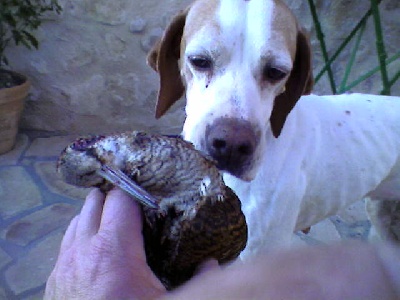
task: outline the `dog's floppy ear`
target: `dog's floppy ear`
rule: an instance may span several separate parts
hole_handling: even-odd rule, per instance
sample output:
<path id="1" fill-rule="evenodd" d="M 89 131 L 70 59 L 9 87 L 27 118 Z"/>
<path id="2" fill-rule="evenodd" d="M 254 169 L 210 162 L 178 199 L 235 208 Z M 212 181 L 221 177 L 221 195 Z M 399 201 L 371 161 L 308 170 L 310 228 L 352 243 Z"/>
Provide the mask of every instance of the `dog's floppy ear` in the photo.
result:
<path id="1" fill-rule="evenodd" d="M 279 136 L 284 125 L 286 118 L 297 102 L 300 97 L 305 94 L 309 94 L 311 91 L 313 86 L 313 82 L 311 66 L 311 55 L 310 44 L 307 36 L 301 31 L 299 31 L 297 37 L 297 42 L 296 53 L 293 68 L 286 84 L 285 90 L 282 94 L 278 95 L 275 99 L 270 121 L 272 132 L 275 137 Z"/>
<path id="2" fill-rule="evenodd" d="M 160 85 L 156 109 L 155 117 L 160 118 L 177 100 L 183 96 L 185 89 L 180 74 L 179 66 L 178 62 L 180 57 L 180 45 L 188 9 L 186 9 L 175 16 L 166 29 L 161 39 L 153 48 L 148 55 L 147 60 L 148 64 L 157 72 L 159 73 Z"/>

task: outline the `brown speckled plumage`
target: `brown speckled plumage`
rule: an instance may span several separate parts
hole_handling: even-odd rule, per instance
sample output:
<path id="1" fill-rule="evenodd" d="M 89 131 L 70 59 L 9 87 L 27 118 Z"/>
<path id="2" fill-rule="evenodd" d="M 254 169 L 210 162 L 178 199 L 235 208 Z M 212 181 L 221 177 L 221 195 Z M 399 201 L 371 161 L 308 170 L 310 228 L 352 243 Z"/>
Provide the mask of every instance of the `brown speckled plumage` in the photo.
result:
<path id="1" fill-rule="evenodd" d="M 224 183 L 220 174 L 214 163 L 199 152 L 189 143 L 181 139 L 139 132 L 129 132 L 120 134 L 79 139 L 67 147 L 61 155 L 58 164 L 58 170 L 65 182 L 79 186 L 97 186 L 107 190 L 110 186 L 97 172 L 104 164 L 119 169 L 158 200 L 158 209 L 143 207 L 144 217 L 143 233 L 148 264 L 168 289 L 172 288 L 188 280 L 200 263 L 210 258 L 214 258 L 223 263 L 234 260 L 244 248 L 247 240 L 247 228 L 239 199 Z"/>

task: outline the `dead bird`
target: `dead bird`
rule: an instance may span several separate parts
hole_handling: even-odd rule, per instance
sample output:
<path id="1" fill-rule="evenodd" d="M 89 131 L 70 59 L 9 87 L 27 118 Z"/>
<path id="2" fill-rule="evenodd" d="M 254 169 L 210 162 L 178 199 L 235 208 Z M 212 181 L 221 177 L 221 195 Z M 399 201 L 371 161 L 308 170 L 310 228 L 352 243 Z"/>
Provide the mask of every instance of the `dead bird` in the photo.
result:
<path id="1" fill-rule="evenodd" d="M 107 191 L 115 184 L 133 196 L 141 203 L 144 217 L 143 234 L 148 265 L 168 289 L 172 289 L 191 278 L 199 264 L 210 258 L 217 259 L 221 265 L 236 258 L 245 247 L 247 240 L 247 227 L 244 215 L 241 210 L 241 204 L 238 198 L 230 188 L 226 186 L 214 162 L 195 150 L 192 144 L 181 139 L 135 131 L 115 135 L 80 138 L 68 146 L 62 153 L 58 162 L 58 171 L 66 182 L 73 185 L 86 187 L 95 186 Z"/>

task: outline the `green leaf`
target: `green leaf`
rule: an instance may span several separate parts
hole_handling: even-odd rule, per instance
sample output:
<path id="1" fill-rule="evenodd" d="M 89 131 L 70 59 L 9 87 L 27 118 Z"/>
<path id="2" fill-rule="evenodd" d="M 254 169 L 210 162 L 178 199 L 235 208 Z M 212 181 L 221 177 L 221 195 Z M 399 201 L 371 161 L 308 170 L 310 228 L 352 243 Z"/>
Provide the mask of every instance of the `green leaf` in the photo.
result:
<path id="1" fill-rule="evenodd" d="M 22 37 L 21 33 L 17 30 L 12 30 L 12 33 L 13 39 L 17 46 L 21 41 L 22 39 Z"/>
<path id="2" fill-rule="evenodd" d="M 9 63 L 8 59 L 4 56 L 2 58 L 1 56 L 0 63 L 0 67 L 3 63 L 5 65 L 9 65 Z"/>
<path id="3" fill-rule="evenodd" d="M 17 23 L 17 21 L 12 14 L 8 13 L 4 13 L 3 17 L 5 21 L 8 25 L 12 27 L 16 27 Z"/>
<path id="4" fill-rule="evenodd" d="M 5 57 L 4 52 L 7 47 L 10 40 L 14 41 L 15 45 L 23 45 L 29 49 L 38 48 L 39 43 L 34 34 L 35 30 L 39 28 L 42 23 L 45 12 L 54 12 L 59 14 L 63 8 L 58 4 L 57 0 L 0 0 L 0 65 L 9 63 Z"/>
<path id="5" fill-rule="evenodd" d="M 28 40 L 31 45 L 37 49 L 38 49 L 39 44 L 37 39 L 30 33 L 27 31 L 23 30 L 22 32 L 27 40 Z"/>

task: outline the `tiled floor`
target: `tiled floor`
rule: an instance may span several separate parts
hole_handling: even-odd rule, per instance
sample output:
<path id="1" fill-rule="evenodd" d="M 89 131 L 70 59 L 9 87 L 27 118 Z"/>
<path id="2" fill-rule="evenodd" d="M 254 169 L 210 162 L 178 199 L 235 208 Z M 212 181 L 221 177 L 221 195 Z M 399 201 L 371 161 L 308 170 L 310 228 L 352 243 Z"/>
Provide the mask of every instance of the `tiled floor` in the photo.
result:
<path id="1" fill-rule="evenodd" d="M 61 150 L 73 137 L 30 138 L 24 134 L 19 136 L 17 145 L 14 150 L 0 157 L 0 271 L 0 299 L 42 299 L 44 285 L 57 257 L 58 249 L 64 231 L 70 220 L 79 210 L 88 190 L 75 188 L 60 181 L 56 175 L 55 162 Z"/>
<path id="2" fill-rule="evenodd" d="M 71 218 L 77 213 L 88 190 L 75 188 L 64 183 L 56 175 L 55 162 L 62 149 L 76 137 L 72 136 L 60 137 L 46 137 L 31 133 L 19 135 L 15 149 L 8 153 L 0 156 L 0 289 L 0 299 L 41 299 L 46 280 L 55 262 L 63 233 Z M 296 242 L 300 244 L 317 244 L 351 238 L 364 239 L 369 232 L 369 224 L 364 212 L 363 203 L 359 202 L 340 214 L 324 221 L 313 227 L 308 235 L 296 234 Z"/>

